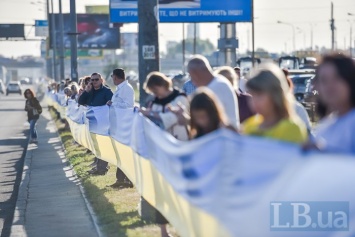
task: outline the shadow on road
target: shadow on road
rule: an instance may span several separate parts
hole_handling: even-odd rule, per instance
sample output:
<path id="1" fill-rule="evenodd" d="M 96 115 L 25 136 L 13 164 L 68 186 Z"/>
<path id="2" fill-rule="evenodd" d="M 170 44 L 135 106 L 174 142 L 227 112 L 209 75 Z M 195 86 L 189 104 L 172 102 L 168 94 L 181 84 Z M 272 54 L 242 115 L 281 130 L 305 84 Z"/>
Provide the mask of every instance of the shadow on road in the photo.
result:
<path id="1" fill-rule="evenodd" d="M 28 132 L 26 128 L 18 134 L 19 138 L 10 139 L 6 139 L 0 140 L 0 146 L 16 146 L 15 149 L 8 148 L 9 150 L 0 153 L 2 155 L 17 152 L 17 153 L 22 151 L 21 157 L 20 159 L 16 158 L 9 159 L 5 162 L 1 163 L 0 169 L 2 170 L 0 185 L 1 189 L 0 191 L 1 195 L 11 194 L 7 200 L 0 200 L 0 220 L 3 220 L 3 228 L 1 233 L 1 237 L 9 237 L 11 232 L 11 227 L 18 194 L 18 189 L 21 182 L 22 174 L 23 167 L 24 157 L 26 153 L 28 142 L 27 136 Z"/>

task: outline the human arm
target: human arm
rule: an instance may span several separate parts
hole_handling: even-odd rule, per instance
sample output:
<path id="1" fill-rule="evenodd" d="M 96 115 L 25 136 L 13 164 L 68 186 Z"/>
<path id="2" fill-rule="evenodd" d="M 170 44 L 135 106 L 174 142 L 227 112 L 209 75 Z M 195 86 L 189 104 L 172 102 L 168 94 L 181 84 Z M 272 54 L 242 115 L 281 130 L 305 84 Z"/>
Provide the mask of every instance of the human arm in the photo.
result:
<path id="1" fill-rule="evenodd" d="M 87 105 L 89 101 L 90 95 L 90 93 L 85 90 L 80 96 L 78 100 L 78 104 L 81 105 Z"/>
<path id="2" fill-rule="evenodd" d="M 171 104 L 167 106 L 168 111 L 164 113 L 159 113 L 159 117 L 160 117 L 163 123 L 165 128 L 168 129 L 175 125 L 180 125 L 187 126 L 187 123 L 188 125 L 190 120 L 189 111 L 189 102 L 186 96 L 178 96 Z"/>

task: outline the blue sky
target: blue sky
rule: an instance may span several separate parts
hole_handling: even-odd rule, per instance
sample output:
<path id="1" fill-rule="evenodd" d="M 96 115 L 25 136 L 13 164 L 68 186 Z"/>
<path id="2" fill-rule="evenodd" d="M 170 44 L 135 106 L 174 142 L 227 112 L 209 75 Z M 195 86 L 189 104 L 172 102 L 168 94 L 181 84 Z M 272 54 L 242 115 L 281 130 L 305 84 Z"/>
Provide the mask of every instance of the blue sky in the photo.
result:
<path id="1" fill-rule="evenodd" d="M 292 28 L 286 25 L 276 24 L 278 20 L 294 24 L 298 28 L 296 31 L 296 45 L 297 49 L 310 46 L 311 25 L 313 25 L 314 45 L 330 47 L 330 40 L 331 36 L 329 23 L 330 15 L 330 0 L 299 0 L 295 1 L 275 0 L 254 0 L 255 4 L 256 30 L 256 47 L 261 47 L 273 52 L 279 52 L 292 49 Z M 17 23 L 34 24 L 34 19 L 44 19 L 45 15 L 44 4 L 31 4 L 31 2 L 39 2 L 44 0 L 0 0 L 0 23 Z M 355 13 L 355 0 L 334 0 L 336 25 L 337 29 L 336 37 L 338 48 L 342 49 L 349 46 L 350 30 L 350 25 L 349 20 L 354 22 L 353 27 L 354 39 L 355 37 L 355 17 L 348 17 L 347 12 Z M 0 54 L 7 56 L 34 55 L 38 56 L 40 53 L 38 42 L 8 42 L 0 41 Z M 173 40 L 182 40 L 182 24 L 160 24 L 160 42 L 164 45 L 166 41 Z M 240 51 L 244 51 L 251 47 L 250 36 L 251 28 L 249 23 L 241 23 L 237 25 L 237 30 L 240 41 Z M 212 23 L 203 23 L 201 26 L 201 37 L 210 39 L 215 45 L 219 36 L 218 24 Z M 77 1 L 77 12 L 84 12 L 86 5 L 99 5 L 108 4 L 109 0 L 81 0 Z M 131 32 L 137 30 L 137 24 L 128 24 L 123 29 L 123 31 Z M 63 0 L 63 12 L 69 12 L 69 0 Z M 28 26 L 27 31 L 30 37 L 33 33 L 34 29 L 30 32 Z M 57 4 L 59 0 L 52 0 Z"/>

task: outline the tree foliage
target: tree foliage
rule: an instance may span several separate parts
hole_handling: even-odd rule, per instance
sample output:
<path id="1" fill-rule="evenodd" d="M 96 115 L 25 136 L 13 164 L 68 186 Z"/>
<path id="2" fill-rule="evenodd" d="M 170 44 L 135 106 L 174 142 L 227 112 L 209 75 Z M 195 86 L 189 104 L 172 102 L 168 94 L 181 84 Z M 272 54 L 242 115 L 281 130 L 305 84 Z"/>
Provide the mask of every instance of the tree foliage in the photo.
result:
<path id="1" fill-rule="evenodd" d="M 216 50 L 215 46 L 207 39 L 207 40 L 196 39 L 196 53 L 199 54 L 208 55 L 215 51 Z M 182 41 L 171 47 L 170 46 L 167 50 L 167 57 L 171 57 L 173 58 L 178 54 L 182 54 L 183 43 Z M 194 52 L 194 40 L 192 39 L 186 39 L 185 42 L 185 53 L 189 54 L 193 54 Z"/>

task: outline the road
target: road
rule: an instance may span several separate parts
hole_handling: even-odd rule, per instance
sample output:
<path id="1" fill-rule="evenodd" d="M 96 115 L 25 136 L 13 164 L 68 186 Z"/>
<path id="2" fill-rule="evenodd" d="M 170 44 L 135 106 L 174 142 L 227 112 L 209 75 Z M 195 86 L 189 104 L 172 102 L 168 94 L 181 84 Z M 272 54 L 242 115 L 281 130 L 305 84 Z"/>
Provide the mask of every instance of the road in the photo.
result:
<path id="1" fill-rule="evenodd" d="M 6 96 L 0 94 L 0 116 L 1 120 L 0 125 L 0 227 L 1 237 L 5 237 L 9 236 L 13 217 L 14 210 L 17 198 L 18 187 L 20 183 L 23 164 L 23 158 L 27 145 L 27 141 L 28 126 L 25 126 L 27 116 L 24 110 L 24 105 L 25 101 L 23 96 L 13 94 Z"/>

